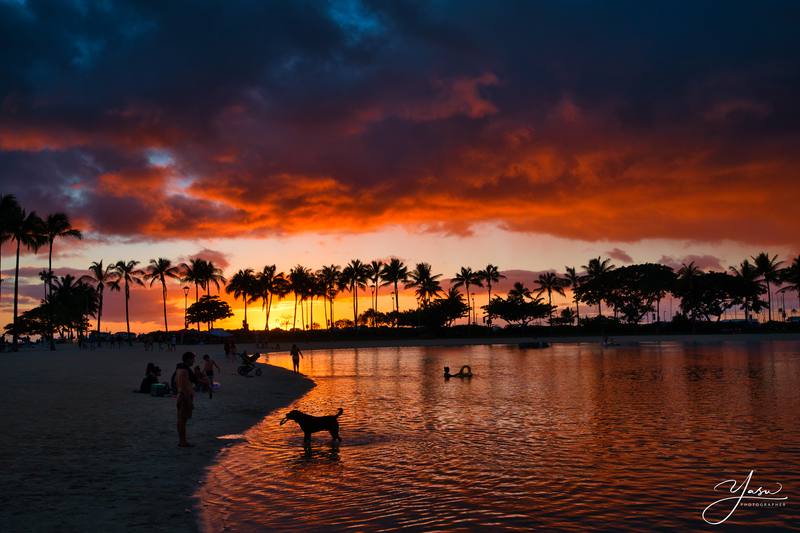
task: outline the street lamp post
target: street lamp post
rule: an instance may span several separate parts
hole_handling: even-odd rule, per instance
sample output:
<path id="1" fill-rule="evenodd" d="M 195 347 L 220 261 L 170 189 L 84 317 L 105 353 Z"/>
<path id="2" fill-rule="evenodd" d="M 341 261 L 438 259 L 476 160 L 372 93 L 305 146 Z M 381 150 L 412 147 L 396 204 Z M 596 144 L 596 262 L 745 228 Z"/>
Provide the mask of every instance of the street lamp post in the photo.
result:
<path id="1" fill-rule="evenodd" d="M 188 294 L 190 290 L 189 286 L 184 286 L 183 289 L 185 300 L 184 324 L 184 329 L 188 329 L 187 315 L 188 307 Z"/>

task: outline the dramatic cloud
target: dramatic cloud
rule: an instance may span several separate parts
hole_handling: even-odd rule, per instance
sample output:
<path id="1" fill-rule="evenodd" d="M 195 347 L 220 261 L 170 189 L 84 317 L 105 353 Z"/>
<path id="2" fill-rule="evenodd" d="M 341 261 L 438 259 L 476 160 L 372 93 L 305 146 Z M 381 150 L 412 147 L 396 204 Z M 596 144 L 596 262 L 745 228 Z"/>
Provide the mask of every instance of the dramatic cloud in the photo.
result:
<path id="1" fill-rule="evenodd" d="M 711 255 L 688 255 L 681 258 L 677 258 L 670 256 L 663 256 L 659 259 L 658 263 L 668 266 L 677 271 L 682 265 L 687 264 L 694 263 L 697 268 L 706 271 L 710 270 L 717 271 L 725 271 L 726 267 L 722 263 L 720 259 Z"/>
<path id="2" fill-rule="evenodd" d="M 605 253 L 611 258 L 623 263 L 632 263 L 633 261 L 630 255 L 623 250 L 618 248 L 611 249 Z"/>
<path id="3" fill-rule="evenodd" d="M 0 2 L 0 177 L 3 193 L 16 193 L 26 206 L 46 212 L 63 208 L 95 235 L 141 239 L 363 231 L 395 223 L 437 232 L 467 234 L 475 223 L 491 222 L 510 230 L 592 240 L 632 241 L 651 237 L 795 244 L 797 216 L 790 207 L 800 202 L 800 100 L 800 47 L 795 35 L 800 6 L 793 2 L 674 3 L 656 8 L 647 3 L 419 2 L 357 0 L 331 3 L 299 0 L 294 2 L 58 2 Z"/>

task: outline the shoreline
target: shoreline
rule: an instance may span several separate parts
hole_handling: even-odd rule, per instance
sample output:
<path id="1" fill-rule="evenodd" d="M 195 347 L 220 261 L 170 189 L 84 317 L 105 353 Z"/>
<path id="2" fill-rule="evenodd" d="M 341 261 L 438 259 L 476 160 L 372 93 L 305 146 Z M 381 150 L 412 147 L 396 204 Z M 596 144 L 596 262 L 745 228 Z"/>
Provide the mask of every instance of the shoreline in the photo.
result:
<path id="1" fill-rule="evenodd" d="M 225 360 L 218 346 L 180 346 L 176 352 L 146 352 L 138 346 L 107 350 L 26 351 L 0 354 L 8 379 L 0 391 L 0 400 L 5 407 L 3 430 L 0 434 L 0 462 L 8 466 L 0 476 L 4 486 L 18 489 L 0 494 L 0 530 L 151 531 L 200 532 L 199 504 L 194 494 L 221 450 L 240 441 L 219 439 L 223 435 L 243 433 L 271 412 L 288 405 L 305 395 L 315 385 L 311 380 L 275 366 L 263 365 L 261 377 L 246 378 L 236 375 L 233 363 Z M 208 352 L 224 369 L 217 379 L 223 384 L 212 400 L 202 393 L 196 394 L 194 414 L 188 425 L 188 435 L 195 448 L 177 448 L 175 398 L 158 398 L 131 392 L 139 386 L 147 362 L 152 361 L 162 367 L 161 381 L 168 381 L 182 351 L 193 350 L 198 356 Z"/>
<path id="2" fill-rule="evenodd" d="M 571 336 L 503 337 L 449 338 L 415 339 L 378 339 L 315 341 L 294 341 L 303 350 L 327 350 L 373 348 L 456 346 L 485 345 L 504 345 L 535 341 L 544 341 L 554 344 L 601 344 L 603 337 L 599 336 Z M 698 344 L 728 342 L 789 341 L 800 341 L 800 333 L 735 333 L 733 334 L 669 334 L 627 335 L 609 336 L 620 346 L 629 346 L 643 343 L 680 342 Z M 237 349 L 244 349 L 250 352 L 257 351 L 263 353 L 279 353 L 287 351 L 293 342 L 278 342 L 279 349 L 274 343 L 268 343 L 266 347 L 258 347 L 253 343 L 245 343 L 237 345 Z"/>

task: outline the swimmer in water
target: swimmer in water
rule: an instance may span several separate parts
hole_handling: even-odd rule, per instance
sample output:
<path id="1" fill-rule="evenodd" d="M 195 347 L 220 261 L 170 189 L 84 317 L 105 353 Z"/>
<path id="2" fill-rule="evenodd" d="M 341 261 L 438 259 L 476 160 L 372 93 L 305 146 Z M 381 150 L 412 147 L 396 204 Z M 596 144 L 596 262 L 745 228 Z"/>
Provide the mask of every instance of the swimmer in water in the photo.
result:
<path id="1" fill-rule="evenodd" d="M 457 374 L 450 374 L 450 370 L 449 367 L 444 367 L 444 379 L 457 378 L 471 378 L 473 374 L 472 375 L 471 368 L 467 365 L 463 365 Z"/>

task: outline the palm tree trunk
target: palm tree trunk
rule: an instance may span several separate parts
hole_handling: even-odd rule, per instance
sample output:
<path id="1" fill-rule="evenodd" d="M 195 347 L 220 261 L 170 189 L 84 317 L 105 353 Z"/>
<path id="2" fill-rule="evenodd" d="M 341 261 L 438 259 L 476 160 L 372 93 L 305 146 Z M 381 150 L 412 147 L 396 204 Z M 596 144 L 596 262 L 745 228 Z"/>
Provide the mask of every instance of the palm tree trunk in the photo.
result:
<path id="1" fill-rule="evenodd" d="M 549 324 L 552 328 L 552 294 L 551 289 L 548 288 L 548 295 L 549 315 Z"/>
<path id="2" fill-rule="evenodd" d="M 126 280 L 125 287 L 125 302 L 126 320 L 127 338 L 129 345 L 132 345 L 130 338 L 129 310 L 129 299 L 130 295 L 128 282 Z"/>
<path id="3" fill-rule="evenodd" d="M 48 303 L 51 299 L 52 285 L 52 258 L 53 240 L 51 239 L 49 243 L 48 264 L 48 275 L 46 284 L 47 288 L 46 293 Z M 50 339 L 50 350 L 55 352 L 53 310 L 52 305 L 48 305 L 48 327 Z"/>
<path id="4" fill-rule="evenodd" d="M 309 329 L 313 331 L 314 324 L 313 319 L 313 312 L 314 296 L 312 295 L 310 299 L 310 316 L 309 320 L 310 324 L 309 325 Z"/>
<path id="5" fill-rule="evenodd" d="M 17 239 L 16 256 L 15 277 L 14 288 L 13 311 L 13 323 L 12 350 L 16 353 L 18 350 L 18 331 L 17 327 L 18 307 L 18 289 L 19 267 L 20 245 L 20 241 Z"/>
<path id="6" fill-rule="evenodd" d="M 99 304 L 98 309 L 97 326 L 98 346 L 100 342 L 101 323 L 101 319 L 103 307 L 103 290 L 102 287 L 99 291 Z"/>
<path id="7" fill-rule="evenodd" d="M 331 328 L 335 328 L 334 313 L 334 298 L 330 297 L 332 298 L 329 298 L 330 304 L 330 318 Z"/>
<path id="8" fill-rule="evenodd" d="M 327 302 L 327 296 L 323 296 L 323 309 L 325 317 L 325 323 L 327 327 L 328 325 L 328 321 Z"/>
<path id="9" fill-rule="evenodd" d="M 295 292 L 294 312 L 293 317 L 293 324 L 292 329 L 295 329 L 296 327 L 297 304 L 297 293 Z"/>
<path id="10" fill-rule="evenodd" d="M 373 317 L 373 327 L 377 326 L 376 325 L 377 311 L 378 302 L 379 282 L 377 279 L 375 282 L 375 287 L 374 304 L 373 308 L 374 312 Z"/>
<path id="11" fill-rule="evenodd" d="M 488 294 L 488 298 L 489 304 L 491 301 L 491 281 L 487 282 Z M 487 313 L 487 323 L 491 328 L 491 315 Z"/>
<path id="12" fill-rule="evenodd" d="M 358 285 L 354 283 L 354 323 L 356 330 L 358 327 L 358 321 L 357 323 L 358 317 Z"/>
<path id="13" fill-rule="evenodd" d="M 243 298 L 244 298 L 244 321 L 245 329 L 249 329 L 249 327 L 247 324 L 247 295 L 245 294 Z"/>
<path id="14" fill-rule="evenodd" d="M 199 282 L 195 281 L 196 300 L 195 304 L 199 302 L 199 288 L 198 283 Z M 200 321 L 196 322 L 197 326 L 197 331 L 200 332 Z"/>
<path id="15" fill-rule="evenodd" d="M 575 297 L 574 302 L 575 300 L 576 310 L 576 325 L 579 325 L 579 317 L 580 319 L 579 312 L 579 304 L 577 299 Z"/>
<path id="16" fill-rule="evenodd" d="M 269 321 L 271 314 L 271 310 L 273 299 L 273 295 L 271 292 L 269 295 L 269 301 L 267 311 L 266 327 L 269 328 Z"/>
<path id="17" fill-rule="evenodd" d="M 769 281 L 766 281 L 768 297 L 768 321 L 770 322 L 772 321 L 771 306 L 771 290 Z"/>
<path id="18" fill-rule="evenodd" d="M 165 333 L 168 333 L 167 312 L 166 305 L 167 290 L 165 281 L 162 277 L 162 295 L 163 307 L 164 317 Z"/>

